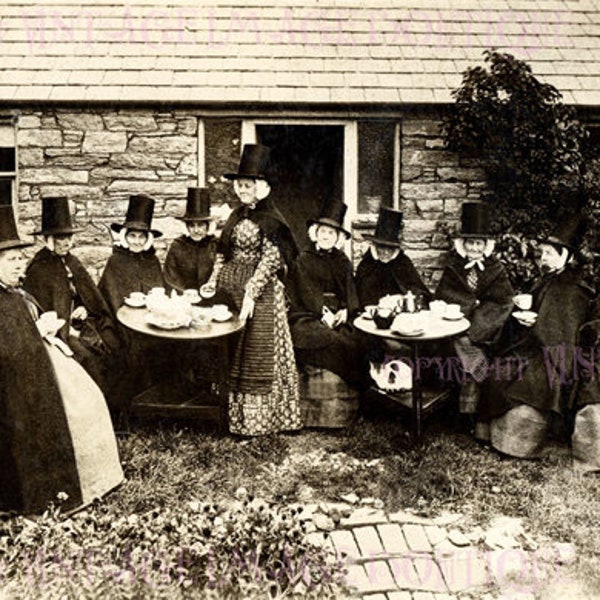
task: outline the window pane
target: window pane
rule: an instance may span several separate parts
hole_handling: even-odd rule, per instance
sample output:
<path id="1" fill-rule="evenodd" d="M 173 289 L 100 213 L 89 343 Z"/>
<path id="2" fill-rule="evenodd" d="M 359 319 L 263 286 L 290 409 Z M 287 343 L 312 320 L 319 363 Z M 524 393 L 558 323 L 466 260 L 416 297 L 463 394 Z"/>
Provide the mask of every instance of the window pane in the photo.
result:
<path id="1" fill-rule="evenodd" d="M 0 172 L 15 172 L 15 149 L 11 147 L 0 147 Z"/>
<path id="2" fill-rule="evenodd" d="M 12 204 L 12 179 L 0 178 L 0 205 Z"/>
<path id="3" fill-rule="evenodd" d="M 394 174 L 394 159 L 395 121 L 365 121 L 358 124 L 359 149 L 358 154 L 359 182 L 359 190 L 358 209 L 360 213 L 377 213 L 380 205 L 393 206 Z"/>

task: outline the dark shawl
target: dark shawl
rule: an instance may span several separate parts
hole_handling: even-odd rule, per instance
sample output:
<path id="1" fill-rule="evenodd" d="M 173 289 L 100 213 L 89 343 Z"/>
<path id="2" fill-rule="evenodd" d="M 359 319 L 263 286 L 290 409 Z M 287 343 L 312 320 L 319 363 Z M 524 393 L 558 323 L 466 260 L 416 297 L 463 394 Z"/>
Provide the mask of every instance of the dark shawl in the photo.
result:
<path id="1" fill-rule="evenodd" d="M 358 266 L 355 277 L 360 307 L 368 305 L 378 304 L 379 299 L 385 295 L 404 294 L 411 290 L 415 295 L 422 295 L 425 301 L 429 302 L 431 295 L 409 257 L 403 251 L 393 260 L 387 263 L 375 259 L 369 249 L 363 257 Z"/>
<path id="2" fill-rule="evenodd" d="M 505 326 L 498 346 L 498 353 L 502 356 L 518 357 L 527 364 L 520 380 L 490 381 L 488 400 L 482 405 L 482 417 L 486 419 L 502 415 L 515 405 L 526 404 L 541 410 L 561 413 L 564 409 L 561 397 L 566 385 L 571 383 L 574 347 L 577 341 L 577 333 L 586 316 L 592 295 L 591 290 L 584 284 L 576 271 L 568 267 L 564 271 L 540 278 L 531 289 L 533 300 L 532 310 L 538 313 L 537 321 L 533 327 L 524 327 L 511 317 Z"/>
<path id="3" fill-rule="evenodd" d="M 248 218 L 258 225 L 262 231 L 273 244 L 277 246 L 283 258 L 288 270 L 298 254 L 297 244 L 289 227 L 283 216 L 268 198 L 258 202 L 254 209 L 243 205 L 234 210 L 225 224 L 219 240 L 218 251 L 223 254 L 226 260 L 231 260 L 232 246 L 231 237 L 237 223 L 243 219 Z M 284 278 L 282 273 L 278 273 L 280 280 Z"/>
<path id="4" fill-rule="evenodd" d="M 581 359 L 576 362 L 579 374 L 571 401 L 571 405 L 579 408 L 589 404 L 600 404 L 600 298 L 597 297 L 592 304 L 585 323 L 581 327 L 578 333 L 578 343 Z"/>
<path id="5" fill-rule="evenodd" d="M 34 296 L 44 311 L 55 310 L 60 318 L 65 319 L 66 323 L 58 334 L 65 342 L 69 343 L 69 327 L 72 304 L 72 294 L 66 269 L 60 257 L 46 248 L 42 248 L 33 258 L 27 269 L 23 287 Z M 99 336 L 109 350 L 114 351 L 118 346 L 118 339 L 114 322 L 109 308 L 97 287 L 83 265 L 76 257 L 69 253 L 64 259 L 73 276 L 72 281 L 81 302 L 88 313 L 87 327 L 93 329 Z M 87 334 L 84 328 L 81 335 L 82 341 L 86 339 Z"/>
<path id="6" fill-rule="evenodd" d="M 82 501 L 74 452 L 62 401 L 52 364 L 35 324 L 21 297 L 1 288 L 0 293 L 0 392 L 0 507 L 25 512 L 39 512 L 62 491 L 69 495 L 67 507 L 80 505 Z"/>
<path id="7" fill-rule="evenodd" d="M 129 250 L 116 245 L 105 267 L 98 288 L 115 315 L 123 303 L 125 297 L 135 291 L 146 293 L 153 287 L 164 287 L 165 283 L 160 263 L 153 248 L 139 253 L 134 253 Z"/>
<path id="8" fill-rule="evenodd" d="M 468 336 L 473 343 L 493 345 L 497 340 L 504 324 L 512 309 L 514 291 L 504 267 L 497 259 L 488 256 L 484 260 L 484 271 L 478 271 L 478 284 L 476 289 L 472 291 L 467 282 L 467 272 L 464 267 L 468 261 L 453 251 L 448 260 L 435 294 L 435 298 L 443 300 L 448 303 L 459 303 L 462 311 L 471 322 L 471 326 L 468 332 Z"/>
<path id="9" fill-rule="evenodd" d="M 339 334 L 339 329 L 333 330 L 321 323 L 323 305 L 331 302 L 323 294 L 334 294 L 337 301 L 337 309 L 347 308 L 349 323 L 358 310 L 359 304 L 350 261 L 343 252 L 335 248 L 328 252 L 320 251 L 313 248 L 301 253 L 291 269 L 287 283 L 290 305 L 289 318 L 294 346 L 301 349 L 320 349 L 334 342 Z"/>
<path id="10" fill-rule="evenodd" d="M 216 255 L 217 241 L 213 236 L 208 236 L 197 242 L 193 240 L 187 235 L 183 235 L 173 241 L 169 249 L 165 262 L 164 276 L 167 283 L 171 288 L 181 291 L 188 289 L 197 289 L 208 280 L 212 272 Z"/>

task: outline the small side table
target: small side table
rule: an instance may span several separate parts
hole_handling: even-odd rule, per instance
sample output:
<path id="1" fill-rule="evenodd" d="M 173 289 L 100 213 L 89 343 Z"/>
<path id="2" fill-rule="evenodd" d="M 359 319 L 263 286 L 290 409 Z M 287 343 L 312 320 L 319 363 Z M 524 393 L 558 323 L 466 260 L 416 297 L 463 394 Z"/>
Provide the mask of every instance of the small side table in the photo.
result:
<path id="1" fill-rule="evenodd" d="M 454 337 L 467 331 L 471 324 L 465 317 L 458 320 L 449 320 L 433 315 L 427 311 L 423 311 L 423 321 L 424 329 L 423 333 L 417 336 L 404 336 L 389 329 L 378 329 L 372 319 L 368 318 L 363 315 L 354 320 L 354 324 L 358 329 L 371 336 L 399 341 L 407 345 L 411 351 L 411 358 L 413 365 L 420 365 L 422 345 L 426 342 L 431 342 Z M 412 412 L 414 434 L 418 443 L 422 440 L 422 424 L 424 416 L 450 397 L 450 389 L 431 389 L 423 387 L 418 369 L 412 368 L 412 391 L 396 392 L 385 391 L 374 386 L 369 390 L 372 397 L 383 397 Z"/>
<path id="2" fill-rule="evenodd" d="M 209 389 L 201 389 L 194 380 L 188 380 L 180 375 L 172 380 L 157 383 L 135 396 L 132 401 L 131 412 L 138 416 L 181 418 L 194 418 L 206 420 L 216 420 L 221 428 L 226 424 L 226 411 L 229 388 L 229 376 L 230 358 L 229 343 L 233 335 L 243 329 L 244 325 L 235 314 L 230 320 L 221 323 L 213 322 L 200 328 L 191 326 L 169 330 L 157 328 L 148 324 L 146 320 L 149 312 L 146 308 L 134 308 L 123 305 L 117 312 L 117 320 L 129 329 L 139 334 L 182 344 L 200 343 L 212 351 L 216 368 L 212 370 L 216 376 Z"/>

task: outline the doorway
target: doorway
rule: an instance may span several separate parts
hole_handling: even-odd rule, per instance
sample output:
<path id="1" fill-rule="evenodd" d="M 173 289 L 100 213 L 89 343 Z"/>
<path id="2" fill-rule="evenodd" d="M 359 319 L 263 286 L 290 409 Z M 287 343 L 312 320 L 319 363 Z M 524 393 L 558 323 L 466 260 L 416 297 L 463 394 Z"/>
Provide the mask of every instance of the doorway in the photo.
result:
<path id="1" fill-rule="evenodd" d="M 256 141 L 271 148 L 271 165 L 273 176 L 271 197 L 288 222 L 301 251 L 308 248 L 310 244 L 307 233 L 307 219 L 318 217 L 326 203 L 341 203 L 344 198 L 344 125 L 278 125 L 256 124 Z"/>

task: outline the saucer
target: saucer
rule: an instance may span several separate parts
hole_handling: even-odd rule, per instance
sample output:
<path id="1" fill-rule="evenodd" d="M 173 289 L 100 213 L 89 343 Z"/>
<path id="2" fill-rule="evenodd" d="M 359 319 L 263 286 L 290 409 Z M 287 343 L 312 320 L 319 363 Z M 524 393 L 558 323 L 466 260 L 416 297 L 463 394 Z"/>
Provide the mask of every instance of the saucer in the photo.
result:
<path id="1" fill-rule="evenodd" d="M 212 319 L 216 322 L 225 322 L 232 318 L 233 314 L 233 313 L 229 311 L 228 313 L 225 313 L 217 315 L 213 313 L 212 315 Z"/>
<path id="2" fill-rule="evenodd" d="M 419 336 L 423 334 L 425 330 L 421 328 L 417 329 L 411 330 L 408 330 L 392 329 L 392 333 L 404 337 L 415 337 Z"/>
<path id="3" fill-rule="evenodd" d="M 537 317 L 537 313 L 533 311 L 515 311 L 514 313 L 513 311 L 513 316 L 518 319 L 526 321 L 530 321 L 536 318 Z"/>
<path id="4" fill-rule="evenodd" d="M 129 297 L 124 298 L 124 303 L 129 306 L 135 308 L 139 308 L 144 307 L 146 303 L 146 299 L 145 298 L 141 300 L 135 300 Z"/>
<path id="5" fill-rule="evenodd" d="M 445 320 L 452 321 L 456 321 L 460 320 L 464 318 L 464 315 L 461 311 L 460 315 L 456 316 L 452 316 L 444 315 L 441 317 Z"/>

